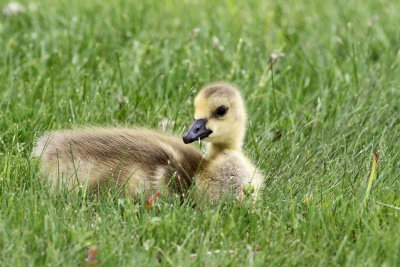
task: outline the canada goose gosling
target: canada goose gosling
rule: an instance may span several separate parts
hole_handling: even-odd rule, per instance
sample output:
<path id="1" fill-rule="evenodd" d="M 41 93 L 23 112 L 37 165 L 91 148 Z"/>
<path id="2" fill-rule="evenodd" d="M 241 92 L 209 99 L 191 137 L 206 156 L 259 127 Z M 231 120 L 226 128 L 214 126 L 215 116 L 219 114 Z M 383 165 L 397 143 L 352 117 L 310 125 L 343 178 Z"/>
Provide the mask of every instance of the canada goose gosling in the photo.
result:
<path id="1" fill-rule="evenodd" d="M 202 193 L 206 195 L 211 199 L 215 199 L 230 189 L 243 189 L 243 186 L 250 185 L 255 189 L 255 193 L 258 193 L 262 186 L 264 178 L 260 170 L 258 170 L 242 152 L 242 147 L 247 125 L 247 115 L 243 99 L 239 91 L 233 86 L 227 83 L 216 83 L 208 86 L 201 90 L 195 99 L 194 104 L 195 109 L 194 122 L 187 133 L 183 137 L 183 141 L 187 144 L 200 139 L 207 142 L 207 152 L 208 159 L 199 171 L 199 177 L 197 181 L 197 185 Z"/>
<path id="2" fill-rule="evenodd" d="M 209 143 L 206 158 L 195 147 L 183 144 L 181 139 L 145 129 L 103 128 L 91 128 L 71 130 L 64 130 L 51 132 L 38 139 L 33 152 L 34 156 L 41 158 L 41 170 L 47 173 L 52 186 L 65 185 L 69 188 L 84 184 L 93 190 L 111 182 L 110 181 L 123 186 L 129 195 L 149 195 L 165 188 L 171 193 L 179 193 L 182 197 L 193 183 L 193 177 L 197 177 L 194 191 L 196 196 L 205 196 L 212 200 L 218 199 L 227 192 L 234 192 L 246 185 L 250 185 L 255 188 L 257 192 L 262 185 L 263 177 L 261 173 L 242 153 L 242 146 L 246 128 L 246 113 L 243 100 L 238 90 L 227 83 L 217 83 L 206 87 L 200 91 L 195 100 L 195 121 L 183 138 L 185 144 L 201 139 Z"/>

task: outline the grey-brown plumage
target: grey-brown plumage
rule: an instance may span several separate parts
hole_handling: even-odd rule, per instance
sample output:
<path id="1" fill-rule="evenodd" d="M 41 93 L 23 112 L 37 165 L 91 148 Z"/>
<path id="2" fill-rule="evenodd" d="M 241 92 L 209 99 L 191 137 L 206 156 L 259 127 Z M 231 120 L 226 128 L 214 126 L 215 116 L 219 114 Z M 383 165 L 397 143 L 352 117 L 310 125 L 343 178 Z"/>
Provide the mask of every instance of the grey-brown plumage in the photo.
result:
<path id="1" fill-rule="evenodd" d="M 63 183 L 70 187 L 87 181 L 90 188 L 95 188 L 111 181 L 124 186 L 129 193 L 136 194 L 144 191 L 149 192 L 161 191 L 163 186 L 167 186 L 172 191 L 180 193 L 185 192 L 191 185 L 196 171 L 202 161 L 202 156 L 194 147 L 185 145 L 180 139 L 153 131 L 142 129 L 98 128 L 88 128 L 75 130 L 51 132 L 40 138 L 37 142 L 34 155 L 42 157 L 42 165 L 52 180 L 53 185 Z"/>

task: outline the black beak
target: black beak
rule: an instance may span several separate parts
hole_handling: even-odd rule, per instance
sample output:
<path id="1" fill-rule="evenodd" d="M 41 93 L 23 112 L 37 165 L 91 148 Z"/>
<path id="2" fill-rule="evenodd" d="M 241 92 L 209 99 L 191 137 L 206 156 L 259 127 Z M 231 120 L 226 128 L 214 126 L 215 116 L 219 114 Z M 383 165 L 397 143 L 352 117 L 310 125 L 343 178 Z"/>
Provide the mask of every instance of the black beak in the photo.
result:
<path id="1" fill-rule="evenodd" d="M 185 144 L 186 144 L 190 143 L 199 139 L 202 139 L 209 136 L 212 132 L 211 130 L 206 129 L 205 124 L 206 126 L 207 120 L 205 119 L 197 119 L 199 120 L 195 120 L 195 121 L 189 129 L 189 131 L 183 136 L 183 140 Z"/>

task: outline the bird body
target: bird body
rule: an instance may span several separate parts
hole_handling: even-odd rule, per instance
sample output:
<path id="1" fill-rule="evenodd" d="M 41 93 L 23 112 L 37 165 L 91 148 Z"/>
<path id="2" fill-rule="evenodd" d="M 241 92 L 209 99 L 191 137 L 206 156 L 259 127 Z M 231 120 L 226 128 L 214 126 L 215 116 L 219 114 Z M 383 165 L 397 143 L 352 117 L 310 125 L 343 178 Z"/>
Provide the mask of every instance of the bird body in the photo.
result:
<path id="1" fill-rule="evenodd" d="M 86 185 L 91 189 L 101 188 L 112 182 L 122 186 L 129 195 L 147 195 L 161 191 L 166 187 L 168 192 L 182 195 L 195 183 L 195 194 L 201 198 L 218 199 L 227 192 L 237 192 L 246 185 L 251 185 L 258 191 L 262 187 L 263 175 L 242 152 L 242 144 L 245 133 L 247 117 L 243 100 L 238 90 L 230 84 L 224 83 L 217 83 L 204 88 L 195 99 L 195 122 L 182 139 L 169 135 L 159 133 L 153 130 L 138 128 L 131 129 L 123 128 L 88 128 L 56 131 L 48 133 L 38 139 L 33 152 L 34 156 L 41 157 L 41 170 L 46 172 L 53 186 L 62 184 L 71 187 L 78 185 Z M 208 142 L 206 156 L 196 148 L 186 144 L 201 139 Z"/>
<path id="2" fill-rule="evenodd" d="M 202 156 L 198 150 L 191 146 L 187 146 L 178 138 L 147 129 L 101 128 L 90 128 L 51 132 L 39 138 L 34 151 L 34 155 L 41 158 L 43 169 L 47 171 L 53 185 L 62 184 L 72 187 L 78 184 L 87 184 L 89 188 L 94 189 L 112 181 L 119 185 L 123 185 L 128 194 L 140 194 L 144 192 L 157 192 L 170 183 L 170 188 L 178 192 L 183 192 L 189 188 L 196 170 L 201 162 Z"/>

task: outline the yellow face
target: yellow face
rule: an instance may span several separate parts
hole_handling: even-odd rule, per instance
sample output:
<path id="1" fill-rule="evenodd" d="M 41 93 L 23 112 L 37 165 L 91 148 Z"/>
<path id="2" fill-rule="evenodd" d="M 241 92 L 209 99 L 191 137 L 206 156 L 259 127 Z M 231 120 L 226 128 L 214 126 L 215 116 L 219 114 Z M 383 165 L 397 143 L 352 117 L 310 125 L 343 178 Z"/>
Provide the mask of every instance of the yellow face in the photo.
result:
<path id="1" fill-rule="evenodd" d="M 244 135 L 246 120 L 246 113 L 243 101 L 238 91 L 232 87 L 224 84 L 224 86 L 216 87 L 207 87 L 200 92 L 195 99 L 194 105 L 195 107 L 195 112 L 194 117 L 195 121 L 184 138 L 185 143 L 189 143 L 201 139 L 208 142 L 218 144 L 228 144 L 242 141 Z"/>

